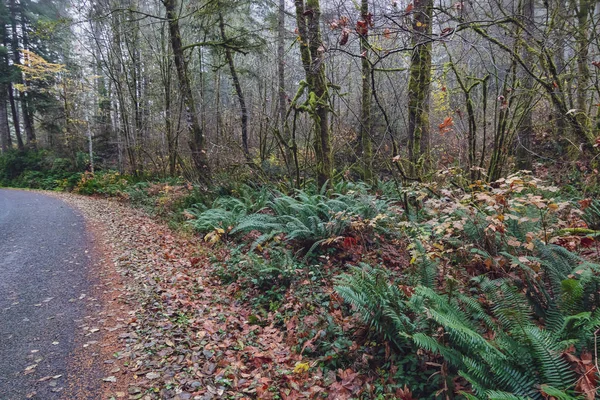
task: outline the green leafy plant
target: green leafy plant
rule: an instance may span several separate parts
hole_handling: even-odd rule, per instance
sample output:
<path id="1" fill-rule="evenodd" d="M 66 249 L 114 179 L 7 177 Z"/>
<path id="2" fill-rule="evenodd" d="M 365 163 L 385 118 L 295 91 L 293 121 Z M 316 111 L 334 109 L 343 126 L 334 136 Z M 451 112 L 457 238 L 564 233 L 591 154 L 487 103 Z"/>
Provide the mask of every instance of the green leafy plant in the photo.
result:
<path id="1" fill-rule="evenodd" d="M 320 245 L 345 234 L 350 230 L 355 222 L 369 220 L 373 227 L 383 227 L 387 219 L 394 215 L 389 201 L 374 196 L 357 193 L 350 193 L 329 198 L 322 194 L 310 194 L 300 190 L 295 197 L 280 194 L 267 204 L 268 210 L 264 212 L 251 214 L 241 220 L 234 228 L 230 234 L 258 231 L 262 233 L 254 245 L 258 245 L 277 235 L 283 235 L 287 241 L 293 241 L 301 243 L 307 250 L 309 255 Z"/>

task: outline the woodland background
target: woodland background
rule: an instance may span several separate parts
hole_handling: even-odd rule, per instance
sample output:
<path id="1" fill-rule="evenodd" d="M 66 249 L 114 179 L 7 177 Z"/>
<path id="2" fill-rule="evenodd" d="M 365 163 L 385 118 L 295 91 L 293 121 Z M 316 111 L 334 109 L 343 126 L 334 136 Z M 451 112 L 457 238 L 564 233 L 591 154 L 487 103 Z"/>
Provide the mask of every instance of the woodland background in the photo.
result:
<path id="1" fill-rule="evenodd" d="M 397 176 L 406 181 L 429 179 L 433 170 L 459 167 L 467 179 L 494 180 L 515 169 L 530 169 L 540 164 L 571 167 L 577 159 L 581 170 L 594 155 L 599 126 L 598 5 L 591 1 L 536 2 L 532 0 L 500 2 L 346 2 L 277 3 L 244 1 L 174 2 L 95 1 L 85 2 L 11 0 L 1 6 L 2 30 L 0 133 L 2 151 L 45 149 L 74 171 L 91 162 L 96 169 L 112 169 L 134 176 L 183 176 L 190 181 L 207 183 L 220 174 L 250 177 L 257 174 L 267 179 L 286 179 L 291 187 L 299 187 L 314 177 L 318 183 L 345 177 L 367 180 Z"/>

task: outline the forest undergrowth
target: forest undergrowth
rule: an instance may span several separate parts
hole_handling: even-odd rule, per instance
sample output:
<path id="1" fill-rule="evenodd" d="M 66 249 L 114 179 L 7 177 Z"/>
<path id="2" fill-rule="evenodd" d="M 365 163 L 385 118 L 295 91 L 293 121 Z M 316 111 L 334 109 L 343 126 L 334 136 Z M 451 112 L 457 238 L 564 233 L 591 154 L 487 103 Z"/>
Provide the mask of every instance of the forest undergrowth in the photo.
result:
<path id="1" fill-rule="evenodd" d="M 591 198 L 580 198 L 522 172 L 489 184 L 478 182 L 465 188 L 444 184 L 418 184 L 402 187 L 391 181 L 374 186 L 343 181 L 329 188 L 284 192 L 266 186 L 234 185 L 209 198 L 189 185 L 139 183 L 118 191 L 125 178 L 114 174 L 87 175 L 78 184 L 84 194 L 90 180 L 103 179 L 99 187 L 122 201 L 144 207 L 176 228 L 176 232 L 136 211 L 106 203 L 101 213 L 122 244 L 117 264 L 123 275 L 130 277 L 141 304 L 125 350 L 134 389 L 131 398 L 205 398 L 455 399 L 595 399 L 598 385 L 597 337 L 600 333 L 600 246 L 597 239 L 600 226 L 600 202 Z"/>
<path id="2" fill-rule="evenodd" d="M 600 203 L 590 192 L 570 186 L 553 186 L 524 171 L 488 184 L 480 181 L 465 185 L 452 170 L 440 171 L 431 183 L 402 185 L 392 180 L 374 185 L 345 181 L 321 188 L 287 189 L 283 186 L 230 183 L 210 192 L 177 179 L 150 182 L 109 171 L 76 173 L 77 177 L 51 177 L 53 168 L 39 169 L 49 187 L 18 178 L 19 185 L 67 190 L 97 198 L 61 195 L 106 229 L 113 242 L 112 260 L 126 282 L 128 296 L 137 304 L 136 314 L 120 337 L 123 348 L 114 355 L 124 365 L 120 376 L 107 378 L 129 382 L 128 398 L 395 399 L 596 399 L 598 380 L 597 340 L 600 326 Z"/>

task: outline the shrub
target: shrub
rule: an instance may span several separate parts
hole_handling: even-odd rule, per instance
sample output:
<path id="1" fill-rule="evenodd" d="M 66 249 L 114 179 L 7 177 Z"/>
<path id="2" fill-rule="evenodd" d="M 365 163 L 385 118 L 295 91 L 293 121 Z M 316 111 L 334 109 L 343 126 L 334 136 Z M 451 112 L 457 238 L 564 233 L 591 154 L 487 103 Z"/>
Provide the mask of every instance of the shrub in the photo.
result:
<path id="1" fill-rule="evenodd" d="M 103 194 L 113 196 L 122 195 L 128 186 L 128 179 L 120 174 L 118 171 L 99 171 L 94 174 L 87 172 L 82 175 L 80 180 L 75 188 L 75 191 L 81 194 L 89 195 L 96 194 Z"/>

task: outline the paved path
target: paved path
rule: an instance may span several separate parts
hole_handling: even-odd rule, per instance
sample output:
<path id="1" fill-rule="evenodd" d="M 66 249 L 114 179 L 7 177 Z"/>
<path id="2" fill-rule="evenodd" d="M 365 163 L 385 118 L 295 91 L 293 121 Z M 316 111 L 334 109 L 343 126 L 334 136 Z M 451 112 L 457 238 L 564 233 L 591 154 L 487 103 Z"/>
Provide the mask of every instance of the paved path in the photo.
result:
<path id="1" fill-rule="evenodd" d="M 90 265 L 90 244 L 81 215 L 56 198 L 33 192 L 0 189 L 0 400 L 25 399 L 29 398 L 46 400 L 59 399 L 68 386 L 67 377 L 70 359 L 76 346 L 75 339 L 86 313 L 86 297 L 91 286 L 87 278 Z"/>

